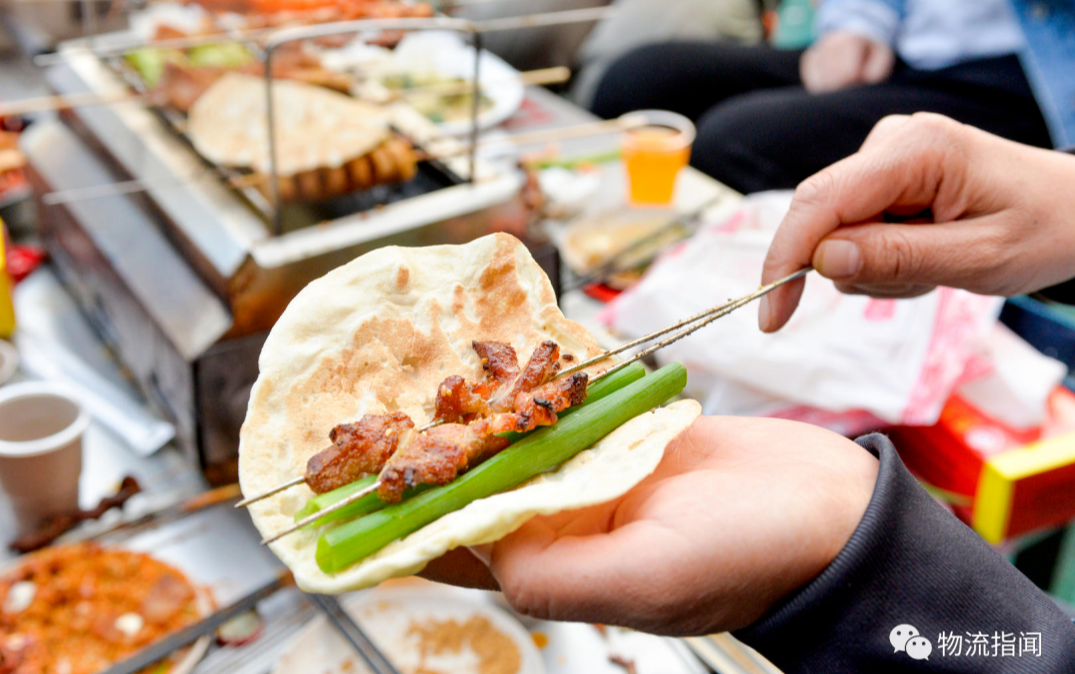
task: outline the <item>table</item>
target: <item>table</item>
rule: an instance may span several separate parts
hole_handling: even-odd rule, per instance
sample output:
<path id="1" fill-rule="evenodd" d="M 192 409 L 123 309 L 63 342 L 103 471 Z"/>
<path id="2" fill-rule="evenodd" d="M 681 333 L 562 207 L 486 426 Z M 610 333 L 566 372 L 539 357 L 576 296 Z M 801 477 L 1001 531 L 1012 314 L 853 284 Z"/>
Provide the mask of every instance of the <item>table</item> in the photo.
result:
<path id="1" fill-rule="evenodd" d="M 258 544 L 258 536 L 246 514 L 224 506 L 212 508 L 160 527 L 140 532 L 122 543 L 132 549 L 147 550 L 185 570 L 195 582 L 209 586 L 218 602 L 226 605 L 266 582 L 279 569 L 279 561 Z M 95 421 L 85 435 L 80 499 L 82 508 L 92 507 L 102 497 L 113 492 L 124 475 L 133 475 L 146 491 L 132 499 L 125 510 L 135 511 L 195 494 L 208 487 L 201 473 L 174 447 L 167 446 L 151 456 L 137 457 L 117 435 Z M 527 627 L 548 637 L 548 645 L 541 652 L 549 674 L 602 673 L 614 674 L 624 671 L 607 660 L 611 652 L 627 654 L 637 661 L 641 674 L 658 671 L 669 674 L 694 674 L 706 671 L 679 641 L 618 630 L 604 636 L 588 625 L 526 621 Z M 47 265 L 25 280 L 15 291 L 16 310 L 22 331 L 59 344 L 76 355 L 132 400 L 140 400 L 117 364 L 101 344 Z M 199 665 L 198 672 L 244 672 L 262 674 L 268 670 L 290 638 L 315 613 L 300 593 L 293 590 L 279 593 L 259 608 L 267 623 L 266 634 L 248 648 L 215 650 Z M 544 89 L 530 88 L 525 108 L 507 127 L 508 134 L 591 121 L 592 116 Z M 691 169 L 686 170 L 676 207 L 689 208 L 717 193 L 726 192 L 730 201 L 736 195 Z M 578 155 L 604 151 L 615 146 L 616 138 L 612 135 L 564 143 L 564 154 Z M 575 317 L 584 318 L 594 307 L 580 292 L 564 299 Z M 610 171 L 604 200 L 622 199 L 623 181 Z M 0 493 L 0 531 L 13 531 L 13 519 L 6 499 Z M 0 549 L 0 566 L 13 560 L 10 551 Z M 496 601 L 490 594 L 479 593 L 484 601 Z"/>

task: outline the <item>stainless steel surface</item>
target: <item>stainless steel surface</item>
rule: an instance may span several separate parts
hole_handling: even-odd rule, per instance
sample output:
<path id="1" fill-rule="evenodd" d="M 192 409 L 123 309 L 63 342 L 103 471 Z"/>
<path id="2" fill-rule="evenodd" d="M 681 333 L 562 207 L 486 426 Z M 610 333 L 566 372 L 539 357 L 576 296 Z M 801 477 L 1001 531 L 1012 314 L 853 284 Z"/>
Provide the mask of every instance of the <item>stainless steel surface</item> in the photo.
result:
<path id="1" fill-rule="evenodd" d="M 247 515 L 224 506 L 208 509 L 164 526 L 145 528 L 123 541 L 123 547 L 149 552 L 185 571 L 195 582 L 207 586 L 218 601 L 226 604 L 269 579 L 281 566 L 258 546 L 258 536 Z M 173 445 L 149 457 L 138 456 L 123 441 L 94 420 L 83 439 L 83 470 L 80 481 L 80 506 L 89 508 L 111 493 L 126 474 L 135 477 L 145 490 L 130 500 L 123 510 L 135 516 L 160 504 L 177 501 L 204 491 L 208 485 L 198 469 Z M 60 344 L 76 353 L 85 363 L 136 401 L 138 394 L 108 350 L 102 344 L 76 304 L 57 279 L 51 267 L 41 268 L 18 286 L 13 297 L 21 328 Z M 0 492 L 0 531 L 13 532 L 13 517 L 5 497 Z M 15 557 L 0 540 L 0 567 Z M 115 521 L 116 513 L 110 513 L 101 522 L 88 524 L 103 528 Z"/>
<path id="2" fill-rule="evenodd" d="M 324 595 L 310 595 L 309 599 L 325 616 L 330 624 L 345 640 L 363 660 L 374 674 L 399 674 L 395 667 L 390 663 L 364 632 L 343 609 L 335 597 Z"/>
<path id="3" fill-rule="evenodd" d="M 284 573 L 233 602 L 202 619 L 149 645 L 123 660 L 108 667 L 102 674 L 135 674 L 149 667 L 160 660 L 203 637 L 214 634 L 217 629 L 229 620 L 254 609 L 260 602 L 274 594 L 289 582 L 290 573 Z"/>
<path id="4" fill-rule="evenodd" d="M 226 301 L 234 317 L 233 335 L 248 334 L 270 327 L 289 299 L 310 280 L 367 250 L 391 244 L 457 243 L 487 232 L 513 210 L 512 202 L 521 186 L 521 177 L 513 171 L 479 164 L 476 184 L 448 187 L 390 204 L 376 212 L 356 213 L 273 237 L 266 222 L 252 206 L 261 195 L 249 187 L 248 203 L 225 185 L 210 180 L 191 182 L 175 181 L 175 176 L 190 176 L 205 171 L 205 164 L 151 112 L 137 102 L 74 109 L 66 115 L 74 127 L 82 130 L 118 170 L 83 182 L 79 188 L 132 178 L 149 182 L 145 195 L 151 209 L 159 214 L 158 223 L 213 290 Z M 62 95 L 92 91 L 111 95 L 124 87 L 118 77 L 93 56 L 81 54 L 48 71 L 48 81 Z M 400 104 L 393 107 L 395 121 L 434 153 L 460 145 L 455 141 L 434 141 L 430 123 Z M 463 157 L 444 161 L 450 170 L 466 179 L 470 174 L 469 164 Z"/>

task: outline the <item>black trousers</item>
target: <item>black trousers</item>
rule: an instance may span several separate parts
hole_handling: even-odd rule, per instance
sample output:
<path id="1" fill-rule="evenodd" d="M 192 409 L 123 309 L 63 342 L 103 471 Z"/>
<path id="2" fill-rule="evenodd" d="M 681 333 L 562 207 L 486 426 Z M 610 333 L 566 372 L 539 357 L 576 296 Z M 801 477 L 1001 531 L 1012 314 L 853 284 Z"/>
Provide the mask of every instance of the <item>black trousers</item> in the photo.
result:
<path id="1" fill-rule="evenodd" d="M 1051 147 L 1048 131 L 1017 57 L 1007 56 L 970 61 L 935 71 L 916 70 L 900 62 L 887 82 L 817 95 L 808 94 L 801 85 L 798 66 L 802 52 L 715 42 L 672 42 L 643 47 L 627 54 L 612 66 L 597 89 L 591 110 L 606 119 L 639 109 L 664 109 L 682 113 L 695 121 L 699 132 L 690 161 L 695 167 L 742 193 L 791 187 L 825 167 L 857 151 L 875 123 L 887 115 L 926 111 L 940 113 L 989 132 L 1031 145 Z"/>

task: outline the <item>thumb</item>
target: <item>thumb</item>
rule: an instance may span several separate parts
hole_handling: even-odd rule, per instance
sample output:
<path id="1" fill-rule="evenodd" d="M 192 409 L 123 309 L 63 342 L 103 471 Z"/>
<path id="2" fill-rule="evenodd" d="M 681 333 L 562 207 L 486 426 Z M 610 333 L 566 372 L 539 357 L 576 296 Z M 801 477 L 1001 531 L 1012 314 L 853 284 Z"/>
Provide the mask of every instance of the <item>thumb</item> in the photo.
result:
<path id="1" fill-rule="evenodd" d="M 989 225 L 980 222 L 956 222 L 918 225 L 874 223 L 843 227 L 821 241 L 814 252 L 812 264 L 821 275 L 845 285 L 868 286 L 880 292 L 887 288 L 895 290 L 912 285 L 936 286 L 941 285 L 977 290 L 992 287 L 993 266 L 1004 254 L 991 255 L 987 249 L 991 238 Z"/>

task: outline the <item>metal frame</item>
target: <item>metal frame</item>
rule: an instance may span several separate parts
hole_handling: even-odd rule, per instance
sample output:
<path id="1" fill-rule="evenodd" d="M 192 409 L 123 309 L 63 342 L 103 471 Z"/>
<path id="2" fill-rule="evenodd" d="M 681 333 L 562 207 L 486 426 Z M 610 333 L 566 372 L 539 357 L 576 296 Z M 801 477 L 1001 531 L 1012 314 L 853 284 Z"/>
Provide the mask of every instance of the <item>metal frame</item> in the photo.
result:
<path id="1" fill-rule="evenodd" d="M 362 19 L 351 21 L 282 28 L 272 33 L 262 45 L 266 91 L 266 109 L 268 136 L 270 192 L 274 209 L 273 233 L 279 237 L 283 230 L 279 193 L 273 92 L 272 59 L 277 49 L 283 45 L 294 41 L 360 33 L 367 30 L 404 30 L 408 31 L 445 30 L 468 34 L 474 49 L 473 94 L 469 155 L 470 168 L 468 182 L 474 183 L 477 167 L 477 147 L 479 134 L 480 84 L 481 39 L 479 26 L 472 21 L 442 17 L 426 18 L 380 19 Z"/>

